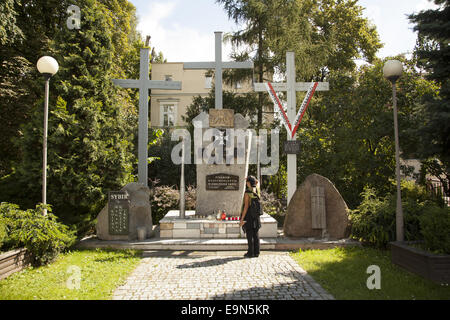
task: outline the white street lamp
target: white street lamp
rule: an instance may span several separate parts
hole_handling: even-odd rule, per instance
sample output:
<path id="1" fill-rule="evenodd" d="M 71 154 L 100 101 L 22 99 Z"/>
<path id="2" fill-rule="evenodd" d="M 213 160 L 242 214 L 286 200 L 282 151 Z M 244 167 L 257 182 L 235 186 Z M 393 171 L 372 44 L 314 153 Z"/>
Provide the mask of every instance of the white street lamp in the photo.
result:
<path id="1" fill-rule="evenodd" d="M 43 144 L 43 167 L 42 190 L 42 203 L 46 206 L 46 195 L 47 175 L 46 177 L 47 169 L 47 139 L 48 125 L 47 127 L 48 119 L 48 111 L 49 89 L 49 81 L 52 76 L 58 72 L 59 66 L 56 60 L 49 56 L 43 56 L 38 60 L 37 64 L 37 68 L 40 73 L 44 75 L 45 81 L 45 94 L 44 117 L 44 121 Z M 48 210 L 45 207 L 43 214 L 46 215 Z"/>
<path id="2" fill-rule="evenodd" d="M 399 79 L 403 72 L 403 67 L 401 62 L 397 60 L 390 60 L 385 63 L 383 70 L 384 77 L 388 79 L 392 84 L 393 98 L 394 120 L 395 140 L 396 162 L 397 193 L 396 220 L 396 235 L 397 241 L 403 241 L 404 239 L 403 213 L 402 209 L 401 194 L 400 166 L 399 159 L 399 144 L 398 129 L 397 108 L 396 85 L 396 81 Z"/>

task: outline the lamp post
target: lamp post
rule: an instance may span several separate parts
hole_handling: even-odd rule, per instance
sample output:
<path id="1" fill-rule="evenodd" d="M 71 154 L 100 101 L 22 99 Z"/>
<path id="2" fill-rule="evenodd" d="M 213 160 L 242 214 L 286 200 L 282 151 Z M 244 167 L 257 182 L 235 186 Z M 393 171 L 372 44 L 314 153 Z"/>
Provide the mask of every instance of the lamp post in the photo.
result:
<path id="1" fill-rule="evenodd" d="M 48 119 L 48 111 L 49 89 L 49 82 L 51 77 L 58 71 L 59 67 L 57 61 L 53 58 L 49 56 L 43 56 L 38 60 L 37 64 L 37 68 L 40 73 L 44 76 L 45 81 L 45 94 L 44 117 L 43 145 L 43 162 L 42 193 L 42 202 L 44 206 L 47 204 L 46 201 L 47 171 L 47 141 L 48 125 L 47 127 Z M 44 208 L 43 214 L 47 216 L 47 210 L 48 209 Z"/>
<path id="2" fill-rule="evenodd" d="M 385 63 L 383 70 L 384 77 L 392 83 L 393 99 L 394 124 L 395 136 L 396 167 L 397 191 L 396 221 L 396 241 L 404 241 L 403 215 L 401 197 L 401 185 L 400 174 L 399 151 L 398 122 L 397 115 L 397 107 L 396 86 L 396 82 L 401 76 L 403 71 L 403 67 L 401 62 L 397 60 L 390 60 Z"/>

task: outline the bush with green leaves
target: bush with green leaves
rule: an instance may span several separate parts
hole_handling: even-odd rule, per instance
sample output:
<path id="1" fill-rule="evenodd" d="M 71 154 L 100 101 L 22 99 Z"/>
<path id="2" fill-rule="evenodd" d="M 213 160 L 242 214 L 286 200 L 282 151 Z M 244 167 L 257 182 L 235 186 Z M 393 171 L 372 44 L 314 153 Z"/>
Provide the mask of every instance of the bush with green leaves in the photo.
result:
<path id="1" fill-rule="evenodd" d="M 286 206 L 283 206 L 281 200 L 276 197 L 273 193 L 270 193 L 266 190 L 261 190 L 261 202 L 263 210 L 264 213 L 268 214 L 274 218 L 275 219 L 276 219 L 279 225 L 283 225 L 286 211 Z"/>
<path id="2" fill-rule="evenodd" d="M 450 254 L 450 207 L 443 207 L 433 206 L 428 208 L 420 218 L 420 223 L 421 231 L 423 235 L 425 247 L 429 250 L 436 253 L 445 254 Z"/>
<path id="3" fill-rule="evenodd" d="M 179 210 L 179 190 L 178 190 L 171 186 L 157 186 L 159 187 L 154 187 L 151 193 L 151 200 L 152 220 L 153 224 L 158 224 L 161 219 L 171 210 Z M 196 191 L 195 187 L 187 186 L 185 194 L 185 206 L 186 210 L 195 210 L 196 202 Z"/>
<path id="4" fill-rule="evenodd" d="M 4 241 L 6 240 L 7 234 L 7 230 L 6 219 L 1 216 L 0 217 L 0 252 Z"/>
<path id="5" fill-rule="evenodd" d="M 366 188 L 362 194 L 362 201 L 358 208 L 350 211 L 350 219 L 352 226 L 351 237 L 379 248 L 386 247 L 389 242 L 396 240 L 396 193 L 390 194 L 384 197 L 378 197 L 374 188 Z M 421 219 L 426 213 L 431 208 L 439 205 L 438 200 L 428 193 L 424 187 L 416 185 L 412 182 L 402 181 L 402 202 L 404 222 L 404 239 L 407 241 L 423 240 L 423 235 L 421 231 Z"/>
<path id="6" fill-rule="evenodd" d="M 7 203 L 0 203 L 0 216 L 5 219 L 9 230 L 6 245 L 9 249 L 24 247 L 29 251 L 32 265 L 37 266 L 46 264 L 54 260 L 60 252 L 74 244 L 75 238 L 73 232 L 68 229 L 68 227 L 58 222 L 56 216 L 52 214 L 51 207 L 47 206 L 47 215 L 43 215 L 44 205 L 40 204 L 36 206 L 36 209 L 20 210 L 18 205 Z"/>

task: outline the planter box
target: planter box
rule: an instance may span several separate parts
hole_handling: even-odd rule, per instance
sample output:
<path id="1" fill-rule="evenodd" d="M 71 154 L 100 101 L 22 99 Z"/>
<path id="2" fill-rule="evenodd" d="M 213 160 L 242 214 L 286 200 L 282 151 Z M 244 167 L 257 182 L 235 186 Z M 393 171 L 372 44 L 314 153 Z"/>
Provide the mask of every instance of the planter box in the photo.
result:
<path id="1" fill-rule="evenodd" d="M 391 258 L 393 263 L 400 266 L 409 271 L 419 275 L 432 281 L 441 284 L 450 284 L 450 255 L 441 255 L 433 254 L 423 250 L 410 246 L 409 244 L 419 243 L 417 242 L 390 242 L 391 252 Z"/>
<path id="2" fill-rule="evenodd" d="M 4 253 L 0 255 L 0 280 L 5 278 L 14 273 L 20 271 L 29 266 L 29 260 L 27 256 L 27 249 L 19 249 Z"/>

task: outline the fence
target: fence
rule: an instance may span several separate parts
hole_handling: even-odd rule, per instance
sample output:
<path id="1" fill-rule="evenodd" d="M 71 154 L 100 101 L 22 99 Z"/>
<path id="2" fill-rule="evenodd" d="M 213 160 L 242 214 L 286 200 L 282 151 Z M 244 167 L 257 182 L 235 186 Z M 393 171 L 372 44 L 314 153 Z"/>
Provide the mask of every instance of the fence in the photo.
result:
<path id="1" fill-rule="evenodd" d="M 437 180 L 431 179 L 427 181 L 427 189 L 435 195 L 439 197 L 442 197 L 447 206 L 450 206 L 450 198 L 447 193 L 446 195 L 445 189 L 446 189 L 448 190 L 449 190 L 448 180 L 446 183 L 447 183 L 447 188 L 444 188 L 444 187 L 443 183 L 439 180 Z"/>

